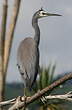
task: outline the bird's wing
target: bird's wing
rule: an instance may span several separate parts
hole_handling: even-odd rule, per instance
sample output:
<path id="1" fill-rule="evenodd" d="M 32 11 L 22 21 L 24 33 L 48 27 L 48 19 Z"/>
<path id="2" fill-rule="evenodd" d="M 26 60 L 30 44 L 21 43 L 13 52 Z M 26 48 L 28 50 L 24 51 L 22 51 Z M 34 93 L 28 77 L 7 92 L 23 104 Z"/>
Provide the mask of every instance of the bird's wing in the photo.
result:
<path id="1" fill-rule="evenodd" d="M 33 40 L 29 39 L 31 40 L 27 39 L 29 40 L 25 40 L 21 45 L 18 50 L 18 56 L 17 61 L 18 59 L 18 63 L 20 66 L 21 70 L 24 74 L 23 78 L 24 77 L 26 79 L 28 77 L 27 81 L 29 78 L 30 82 L 30 86 L 35 80 L 38 72 L 39 62 L 39 51 L 35 44 Z"/>
<path id="2" fill-rule="evenodd" d="M 30 66 L 29 64 L 30 67 L 30 71 L 29 73 L 30 75 L 31 84 L 32 86 L 35 81 L 38 73 L 39 65 L 39 51 L 36 47 L 35 52 L 34 51 L 32 55 L 31 56 Z"/>

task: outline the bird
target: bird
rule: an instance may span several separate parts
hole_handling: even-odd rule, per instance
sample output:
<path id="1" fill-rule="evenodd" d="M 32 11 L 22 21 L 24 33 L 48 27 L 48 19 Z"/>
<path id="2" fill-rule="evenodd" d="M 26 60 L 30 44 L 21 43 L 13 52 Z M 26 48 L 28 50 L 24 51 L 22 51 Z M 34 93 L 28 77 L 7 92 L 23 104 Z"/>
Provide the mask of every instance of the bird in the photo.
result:
<path id="1" fill-rule="evenodd" d="M 24 86 L 24 88 L 29 88 L 30 90 L 33 86 L 36 80 L 37 76 L 39 72 L 39 61 L 40 55 L 39 51 L 40 35 L 40 30 L 39 25 L 38 23 L 39 19 L 50 16 L 62 16 L 58 14 L 54 14 L 46 12 L 42 7 L 41 9 L 40 9 L 34 13 L 34 14 L 32 18 L 32 27 L 34 28 L 35 34 L 34 32 L 34 37 L 28 37 L 21 41 L 17 51 L 17 65 L 20 73 L 23 80 Z"/>

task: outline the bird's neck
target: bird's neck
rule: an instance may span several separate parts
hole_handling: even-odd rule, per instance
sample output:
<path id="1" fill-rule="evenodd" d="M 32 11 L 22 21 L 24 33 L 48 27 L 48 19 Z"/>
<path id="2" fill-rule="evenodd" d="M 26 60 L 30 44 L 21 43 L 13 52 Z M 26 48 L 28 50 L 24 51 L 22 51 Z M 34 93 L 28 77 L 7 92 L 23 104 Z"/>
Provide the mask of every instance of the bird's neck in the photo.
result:
<path id="1" fill-rule="evenodd" d="M 33 19 L 32 21 L 32 25 L 35 31 L 34 39 L 38 47 L 40 40 L 40 30 L 38 24 L 38 20 L 37 19 Z"/>

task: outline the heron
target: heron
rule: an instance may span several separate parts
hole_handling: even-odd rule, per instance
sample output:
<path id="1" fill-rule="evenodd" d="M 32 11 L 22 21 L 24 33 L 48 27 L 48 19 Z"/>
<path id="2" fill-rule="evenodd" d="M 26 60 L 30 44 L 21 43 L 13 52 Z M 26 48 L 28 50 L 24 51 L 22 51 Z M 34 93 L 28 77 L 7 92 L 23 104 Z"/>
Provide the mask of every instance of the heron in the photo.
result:
<path id="1" fill-rule="evenodd" d="M 34 37 L 28 37 L 21 41 L 21 42 L 18 48 L 17 55 L 17 62 L 18 68 L 23 80 L 24 86 L 24 88 L 29 88 L 30 90 L 33 86 L 36 80 L 38 74 L 39 68 L 39 51 L 40 35 L 40 31 L 39 27 L 38 20 L 44 17 L 53 16 L 62 16 L 58 14 L 55 14 L 49 13 L 44 10 L 42 8 L 40 9 L 34 13 L 33 17 L 32 18 L 32 27 L 33 27 L 35 32 Z"/>

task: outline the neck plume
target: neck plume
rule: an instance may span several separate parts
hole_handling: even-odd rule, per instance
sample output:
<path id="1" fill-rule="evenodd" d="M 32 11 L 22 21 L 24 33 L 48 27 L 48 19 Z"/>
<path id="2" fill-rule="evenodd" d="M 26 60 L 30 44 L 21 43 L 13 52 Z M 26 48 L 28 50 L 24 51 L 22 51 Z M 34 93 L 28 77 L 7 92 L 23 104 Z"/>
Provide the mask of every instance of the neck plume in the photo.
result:
<path id="1" fill-rule="evenodd" d="M 40 40 L 40 30 L 38 24 L 38 20 L 33 18 L 32 21 L 32 25 L 35 31 L 34 39 L 38 47 Z"/>

